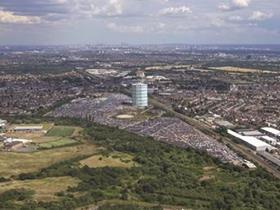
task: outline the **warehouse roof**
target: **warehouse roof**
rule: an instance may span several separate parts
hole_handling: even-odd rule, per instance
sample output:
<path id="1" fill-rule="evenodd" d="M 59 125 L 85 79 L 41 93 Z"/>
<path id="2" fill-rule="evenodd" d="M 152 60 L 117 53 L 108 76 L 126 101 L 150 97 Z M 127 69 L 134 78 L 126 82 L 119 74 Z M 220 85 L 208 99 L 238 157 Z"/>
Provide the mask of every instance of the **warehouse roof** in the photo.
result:
<path id="1" fill-rule="evenodd" d="M 228 130 L 228 133 L 233 136 L 246 142 L 251 145 L 255 147 L 264 147 L 271 148 L 271 146 L 265 142 L 264 142 L 260 140 L 255 137 L 251 136 L 244 136 L 238 133 L 231 130 Z"/>
<path id="2" fill-rule="evenodd" d="M 276 142 L 277 140 L 271 137 L 267 136 L 262 136 L 261 138 L 268 141 L 272 142 Z"/>
<path id="3" fill-rule="evenodd" d="M 43 129 L 43 126 L 17 126 L 12 129 L 16 130 L 34 130 Z"/>
<path id="4" fill-rule="evenodd" d="M 274 128 L 268 127 L 263 127 L 262 130 L 266 131 L 277 136 L 280 136 L 280 131 Z"/>

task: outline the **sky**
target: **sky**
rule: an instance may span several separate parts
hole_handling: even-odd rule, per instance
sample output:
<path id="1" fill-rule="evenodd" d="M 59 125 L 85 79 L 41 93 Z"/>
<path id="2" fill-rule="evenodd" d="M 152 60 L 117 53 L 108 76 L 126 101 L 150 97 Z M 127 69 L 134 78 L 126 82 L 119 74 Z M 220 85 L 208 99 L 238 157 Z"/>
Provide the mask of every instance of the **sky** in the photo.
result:
<path id="1" fill-rule="evenodd" d="M 280 0 L 0 0 L 0 45 L 13 44 L 33 45 L 64 44 L 118 44 L 122 43 L 135 44 L 156 44 L 173 43 L 196 44 L 280 44 Z"/>

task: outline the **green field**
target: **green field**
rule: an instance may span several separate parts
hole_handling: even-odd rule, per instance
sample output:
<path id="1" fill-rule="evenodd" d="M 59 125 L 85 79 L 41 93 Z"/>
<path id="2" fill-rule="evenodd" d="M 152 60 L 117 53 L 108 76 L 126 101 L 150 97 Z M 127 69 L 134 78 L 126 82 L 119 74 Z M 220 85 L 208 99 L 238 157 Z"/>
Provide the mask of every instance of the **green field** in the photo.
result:
<path id="1" fill-rule="evenodd" d="M 4 152 L 0 152 L 0 177 L 9 177 L 13 175 L 17 175 L 23 173 L 35 172 L 43 168 L 47 167 L 60 161 L 71 159 L 79 156 L 86 155 L 91 155 L 95 153 L 97 148 L 94 144 L 82 144 L 73 146 L 57 148 L 49 150 L 44 150 L 32 153 L 22 153 Z"/>
<path id="2" fill-rule="evenodd" d="M 50 129 L 46 135 L 47 136 L 52 136 L 67 137 L 71 136 L 74 132 L 75 131 L 75 127 L 65 126 L 54 126 L 54 127 Z"/>
<path id="3" fill-rule="evenodd" d="M 78 143 L 76 140 L 65 138 L 64 138 L 54 141 L 43 143 L 39 144 L 39 148 L 42 149 L 49 149 L 59 147 L 72 145 Z"/>

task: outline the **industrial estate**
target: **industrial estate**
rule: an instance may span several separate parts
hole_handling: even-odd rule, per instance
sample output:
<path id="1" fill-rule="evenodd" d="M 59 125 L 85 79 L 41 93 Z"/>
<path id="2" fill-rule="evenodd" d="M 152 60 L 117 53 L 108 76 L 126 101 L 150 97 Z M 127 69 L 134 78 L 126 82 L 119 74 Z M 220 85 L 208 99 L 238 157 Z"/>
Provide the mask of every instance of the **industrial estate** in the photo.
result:
<path id="1" fill-rule="evenodd" d="M 0 64 L 0 201 L 0 209 L 172 209 L 277 209 L 280 204 L 280 73 L 280 50 L 266 46 L 265 50 L 259 46 L 189 46 L 185 45 L 141 46 L 96 46 L 76 47 L 37 47 L 31 48 L 1 47 Z"/>

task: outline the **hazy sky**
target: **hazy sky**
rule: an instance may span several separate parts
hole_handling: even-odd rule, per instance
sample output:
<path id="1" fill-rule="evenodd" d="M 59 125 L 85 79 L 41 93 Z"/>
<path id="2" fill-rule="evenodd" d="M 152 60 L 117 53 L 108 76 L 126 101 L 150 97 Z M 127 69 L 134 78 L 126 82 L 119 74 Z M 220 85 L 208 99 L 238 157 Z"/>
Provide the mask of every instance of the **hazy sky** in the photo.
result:
<path id="1" fill-rule="evenodd" d="M 0 0 L 0 44 L 75 44 L 100 43 L 163 43 L 216 44 L 220 43 L 237 44 L 250 43 L 254 44 L 271 43 L 280 43 L 280 0 L 274 0 Z"/>

